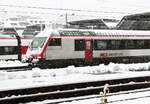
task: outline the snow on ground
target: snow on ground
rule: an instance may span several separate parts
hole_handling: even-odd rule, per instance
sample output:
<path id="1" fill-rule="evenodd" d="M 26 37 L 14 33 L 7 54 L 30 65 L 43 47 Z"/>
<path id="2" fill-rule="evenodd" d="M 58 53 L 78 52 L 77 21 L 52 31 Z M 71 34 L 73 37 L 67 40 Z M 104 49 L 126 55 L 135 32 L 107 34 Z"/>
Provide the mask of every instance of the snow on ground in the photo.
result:
<path id="1" fill-rule="evenodd" d="M 65 68 L 57 69 L 44 69 L 34 68 L 31 70 L 27 71 L 9 72 L 2 70 L 0 70 L 0 90 L 18 89 L 23 88 L 38 86 L 55 85 L 71 83 L 82 82 L 90 81 L 105 80 L 122 78 L 126 78 L 140 76 L 150 76 L 150 70 L 149 72 L 150 67 L 150 63 L 127 64 L 117 64 L 111 63 L 108 65 L 101 64 L 97 66 L 93 66 L 79 67 L 69 66 Z M 128 94 L 113 96 L 108 97 L 109 102 L 110 101 L 114 101 L 133 97 L 133 98 L 141 96 L 140 95 L 144 96 L 149 95 L 150 92 L 146 91 L 148 92 L 142 93 L 142 92 L 134 94 Z M 137 99 L 133 99 L 131 100 L 114 102 L 113 104 L 129 104 L 133 103 L 140 104 L 150 104 L 147 102 L 150 102 L 150 97 L 142 97 L 144 98 Z M 75 101 L 62 103 L 63 104 L 95 104 L 100 103 L 100 98 L 94 98 L 92 99 Z M 7 66 L 17 66 L 22 65 L 22 63 L 18 61 L 10 61 L 4 62 L 6 61 L 0 61 L 0 66 L 6 67 Z M 29 103 L 32 104 L 43 104 L 40 102 L 32 102 L 34 103 Z"/>
<path id="2" fill-rule="evenodd" d="M 105 80 L 123 78 L 129 77 L 144 76 L 150 76 L 150 71 L 148 71 L 150 68 L 150 63 L 129 64 L 117 64 L 111 63 L 108 65 L 101 64 L 97 66 L 75 67 L 73 66 L 70 66 L 65 68 L 57 69 L 46 69 L 42 70 L 38 68 L 34 68 L 31 70 L 27 71 L 9 72 L 0 70 L 0 90 L 16 89 L 20 88 L 24 88 L 38 86 L 57 85 L 65 84 L 70 83 L 85 82 L 90 81 Z M 15 66 L 16 65 L 18 65 L 18 62 L 16 61 L 13 62 L 9 62 L 9 65 L 11 65 L 10 63 Z M 4 65 L 3 62 L 4 64 L 3 60 L 0 64 Z M 139 71 L 142 70 L 144 71 Z"/>

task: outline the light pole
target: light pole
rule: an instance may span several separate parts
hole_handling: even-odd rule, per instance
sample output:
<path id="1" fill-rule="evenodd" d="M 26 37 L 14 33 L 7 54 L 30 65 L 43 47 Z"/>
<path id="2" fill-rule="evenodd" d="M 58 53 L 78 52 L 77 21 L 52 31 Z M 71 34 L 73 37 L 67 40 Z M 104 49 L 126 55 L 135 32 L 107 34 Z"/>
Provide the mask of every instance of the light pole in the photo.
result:
<path id="1" fill-rule="evenodd" d="M 66 11 L 65 18 L 66 28 L 68 28 L 68 16 L 67 12 Z M 70 16 L 74 16 L 76 14 L 72 13 L 74 14 L 69 15 Z"/>
<path id="2" fill-rule="evenodd" d="M 66 11 L 65 17 L 66 27 L 67 29 L 68 27 L 68 23 L 67 25 L 68 20 L 68 16 Z"/>
<path id="3" fill-rule="evenodd" d="M 18 46 L 18 53 L 17 51 L 18 55 L 18 60 L 21 61 L 22 59 L 22 52 L 21 43 L 21 39 L 17 32 L 16 33 L 16 28 L 14 28 L 15 32 L 15 34 L 14 34 L 17 40 L 17 45 L 18 43 L 17 48 Z"/>

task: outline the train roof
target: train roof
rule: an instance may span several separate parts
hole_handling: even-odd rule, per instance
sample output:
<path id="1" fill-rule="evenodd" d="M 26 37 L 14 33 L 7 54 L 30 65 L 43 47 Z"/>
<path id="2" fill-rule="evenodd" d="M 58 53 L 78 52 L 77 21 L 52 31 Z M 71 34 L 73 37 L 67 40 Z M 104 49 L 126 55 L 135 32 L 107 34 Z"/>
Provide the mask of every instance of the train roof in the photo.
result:
<path id="1" fill-rule="evenodd" d="M 150 31 L 133 30 L 96 30 L 82 29 L 53 29 L 55 30 L 51 29 L 47 29 L 49 30 L 42 31 L 37 35 L 38 37 L 43 36 L 41 37 L 45 36 L 49 36 L 50 34 L 57 35 L 150 35 Z"/>

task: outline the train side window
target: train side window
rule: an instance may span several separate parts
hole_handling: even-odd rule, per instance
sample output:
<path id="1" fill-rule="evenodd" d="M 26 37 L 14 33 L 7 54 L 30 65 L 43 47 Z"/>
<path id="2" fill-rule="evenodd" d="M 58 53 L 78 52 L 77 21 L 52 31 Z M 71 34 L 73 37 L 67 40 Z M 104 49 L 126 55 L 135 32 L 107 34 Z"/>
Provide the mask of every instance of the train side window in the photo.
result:
<path id="1" fill-rule="evenodd" d="M 80 40 L 75 40 L 75 51 L 84 51 L 85 49 L 85 40 L 83 39 L 78 39 Z"/>
<path id="2" fill-rule="evenodd" d="M 94 49 L 97 50 L 106 50 L 107 48 L 107 41 L 105 40 L 94 40 Z"/>
<path id="3" fill-rule="evenodd" d="M 122 47 L 120 47 L 121 41 L 119 40 L 111 40 L 109 44 L 111 45 L 111 49 L 114 50 L 118 50 Z"/>
<path id="4" fill-rule="evenodd" d="M 48 46 L 61 46 L 62 45 L 61 40 L 61 38 L 52 38 L 49 43 Z"/>
<path id="5" fill-rule="evenodd" d="M 137 40 L 137 43 L 138 47 L 137 45 L 138 49 L 150 49 L 150 41 L 148 40 Z"/>
<path id="6" fill-rule="evenodd" d="M 150 49 L 150 40 L 145 40 L 145 45 L 144 45 L 146 49 Z"/>
<path id="7" fill-rule="evenodd" d="M 125 42 L 125 49 L 136 49 L 137 47 L 137 41 L 135 40 L 128 40 L 126 41 Z"/>
<path id="8" fill-rule="evenodd" d="M 138 45 L 137 43 L 138 47 L 137 45 L 138 49 L 141 49 L 145 48 L 145 41 L 143 40 L 137 40 Z"/>
<path id="9" fill-rule="evenodd" d="M 3 55 L 4 53 L 4 47 L 0 47 L 0 55 Z"/>
<path id="10" fill-rule="evenodd" d="M 18 51 L 16 50 L 18 50 L 17 47 L 18 46 L 7 46 L 3 47 L 0 47 L 0 55 L 10 55 L 17 54 Z"/>
<path id="11" fill-rule="evenodd" d="M 4 52 L 7 54 L 17 54 L 17 46 L 7 46 L 9 47 L 4 47 Z"/>

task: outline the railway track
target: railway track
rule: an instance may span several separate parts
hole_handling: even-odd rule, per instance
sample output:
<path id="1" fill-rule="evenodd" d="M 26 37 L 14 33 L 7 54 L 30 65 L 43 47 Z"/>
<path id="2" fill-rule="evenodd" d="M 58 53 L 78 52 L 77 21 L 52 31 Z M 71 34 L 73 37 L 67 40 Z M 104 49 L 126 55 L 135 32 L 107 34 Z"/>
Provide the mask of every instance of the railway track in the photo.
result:
<path id="1" fill-rule="evenodd" d="M 11 72 L 18 71 L 22 71 L 31 70 L 33 68 L 31 66 L 27 65 L 28 66 L 23 66 L 9 67 L 0 67 L 0 70 L 3 71 Z"/>
<path id="2" fill-rule="evenodd" d="M 103 91 L 103 88 L 106 83 L 109 83 L 111 92 L 114 92 L 123 91 L 137 89 L 146 88 L 150 87 L 150 77 L 139 77 L 137 78 L 131 78 L 121 79 L 102 81 L 88 82 L 72 84 L 61 85 L 49 86 L 43 86 L 31 88 L 17 89 L 4 91 L 0 91 L 0 104 L 11 104 L 24 103 L 34 101 L 42 101 L 48 99 L 53 99 L 66 98 L 80 96 L 91 95 L 95 94 L 99 94 L 100 91 Z M 130 82 L 133 81 L 132 83 Z"/>
<path id="3" fill-rule="evenodd" d="M 85 100 L 98 98 L 99 99 L 102 97 L 104 97 L 98 94 L 96 95 L 88 96 L 78 97 L 65 99 L 53 100 L 46 101 L 48 102 L 43 104 L 54 104 L 65 103 L 75 101 Z M 137 94 L 135 93 L 145 92 L 149 91 L 150 93 L 150 88 L 145 88 L 147 89 L 142 89 L 127 91 L 118 92 L 112 93 L 108 93 L 107 96 L 109 100 L 109 97 L 114 96 L 126 94 L 132 94 L 130 93 L 135 94 L 133 93 Z M 142 98 L 150 97 L 150 95 L 146 96 L 148 95 L 143 95 L 145 96 L 131 97 L 130 97 L 122 99 L 108 101 L 109 104 L 113 103 L 118 102 L 129 100 L 141 99 Z M 102 103 L 94 103 L 97 104 L 104 104 Z"/>

